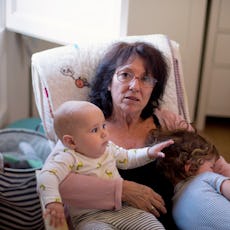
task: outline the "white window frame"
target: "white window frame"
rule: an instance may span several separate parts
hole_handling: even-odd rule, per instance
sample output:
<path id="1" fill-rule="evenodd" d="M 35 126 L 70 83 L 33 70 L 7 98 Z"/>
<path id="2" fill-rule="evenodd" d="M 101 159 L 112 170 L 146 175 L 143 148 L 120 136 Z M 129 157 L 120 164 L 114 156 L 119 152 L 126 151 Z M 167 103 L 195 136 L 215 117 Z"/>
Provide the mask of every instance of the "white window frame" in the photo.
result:
<path id="1" fill-rule="evenodd" d="M 128 0 L 48 0 L 6 0 L 6 28 L 11 31 L 51 42 L 62 44 L 72 44 L 78 42 L 84 42 L 92 40 L 112 39 L 121 36 L 126 35 L 128 7 Z M 81 4 L 87 5 L 87 15 L 85 12 Z"/>

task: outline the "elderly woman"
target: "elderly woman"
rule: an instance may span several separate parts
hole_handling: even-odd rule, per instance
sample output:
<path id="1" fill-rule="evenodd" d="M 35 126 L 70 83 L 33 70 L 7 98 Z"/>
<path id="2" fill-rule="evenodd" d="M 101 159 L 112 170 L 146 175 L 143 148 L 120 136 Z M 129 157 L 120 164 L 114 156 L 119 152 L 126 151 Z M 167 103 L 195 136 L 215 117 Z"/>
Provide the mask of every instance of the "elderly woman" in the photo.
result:
<path id="1" fill-rule="evenodd" d="M 195 130 L 191 126 L 179 116 L 168 111 L 160 109 L 168 74 L 168 69 L 167 62 L 161 52 L 149 44 L 141 42 L 129 43 L 121 42 L 113 45 L 101 61 L 97 69 L 96 73 L 89 97 L 89 100 L 101 108 L 106 118 L 108 130 L 110 134 L 110 140 L 116 144 L 128 149 L 142 147 L 146 145 L 146 141 L 151 130 L 156 129 L 163 129 L 170 130 L 182 128 L 191 131 Z M 127 202 L 133 206 L 150 212 L 157 217 L 164 225 L 166 229 L 173 229 L 175 228 L 171 215 L 171 198 L 173 194 L 173 185 L 164 177 L 162 173 L 156 170 L 154 162 L 140 168 L 120 172 L 124 180 L 113 180 L 107 181 L 97 178 L 92 178 L 80 175 L 72 174 L 62 183 L 61 188 L 62 196 L 67 203 L 75 203 L 77 207 L 82 208 L 115 209 L 121 209 L 121 202 Z M 224 165 L 227 170 L 230 168 L 225 161 L 221 159 L 220 165 Z M 94 188 L 97 183 L 97 189 Z"/>

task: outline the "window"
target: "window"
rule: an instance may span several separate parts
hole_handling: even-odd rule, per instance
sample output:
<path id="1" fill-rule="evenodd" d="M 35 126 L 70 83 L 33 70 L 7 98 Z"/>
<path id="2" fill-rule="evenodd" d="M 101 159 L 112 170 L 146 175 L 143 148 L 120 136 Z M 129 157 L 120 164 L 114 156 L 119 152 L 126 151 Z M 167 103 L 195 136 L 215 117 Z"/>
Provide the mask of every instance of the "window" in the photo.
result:
<path id="1" fill-rule="evenodd" d="M 115 38 L 121 35 L 121 31 L 124 31 L 125 22 L 121 23 L 121 16 L 126 14 L 121 11 L 122 5 L 126 5 L 128 1 L 116 0 L 37 0 L 6 0 L 6 26 L 8 30 L 56 43 L 65 44 L 80 42 L 91 39 L 98 40 L 105 38 Z"/>

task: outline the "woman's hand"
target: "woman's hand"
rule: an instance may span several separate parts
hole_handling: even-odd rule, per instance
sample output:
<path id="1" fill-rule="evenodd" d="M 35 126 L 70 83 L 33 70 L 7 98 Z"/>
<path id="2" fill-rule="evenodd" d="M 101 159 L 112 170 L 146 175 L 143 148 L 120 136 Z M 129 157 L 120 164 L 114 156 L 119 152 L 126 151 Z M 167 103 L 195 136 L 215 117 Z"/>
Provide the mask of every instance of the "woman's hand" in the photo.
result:
<path id="1" fill-rule="evenodd" d="M 165 207 L 164 201 L 160 195 L 155 192 L 150 188 L 144 185 L 143 185 L 130 181 L 123 180 L 122 199 L 122 201 L 124 201 L 128 203 L 134 207 L 144 210 L 153 214 L 157 217 L 159 217 L 161 213 L 165 214 L 167 211 Z"/>

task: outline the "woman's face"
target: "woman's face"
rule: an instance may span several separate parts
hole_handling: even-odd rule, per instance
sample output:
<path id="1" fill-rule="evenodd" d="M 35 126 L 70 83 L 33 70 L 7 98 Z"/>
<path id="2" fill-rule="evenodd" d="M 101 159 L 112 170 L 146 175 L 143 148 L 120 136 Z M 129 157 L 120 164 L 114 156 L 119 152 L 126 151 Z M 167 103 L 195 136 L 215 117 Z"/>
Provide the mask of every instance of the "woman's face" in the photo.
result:
<path id="1" fill-rule="evenodd" d="M 150 98 L 153 88 L 154 87 L 143 87 L 140 81 L 140 78 L 146 76 L 146 72 L 143 61 L 141 58 L 137 56 L 129 62 L 124 65 L 117 68 L 113 77 L 111 85 L 109 89 L 111 93 L 113 105 L 113 111 L 120 111 L 127 114 L 140 114 L 145 106 L 146 106 Z M 123 82 L 119 81 L 116 74 L 121 72 L 124 73 L 130 73 L 135 77 L 129 82 Z"/>

